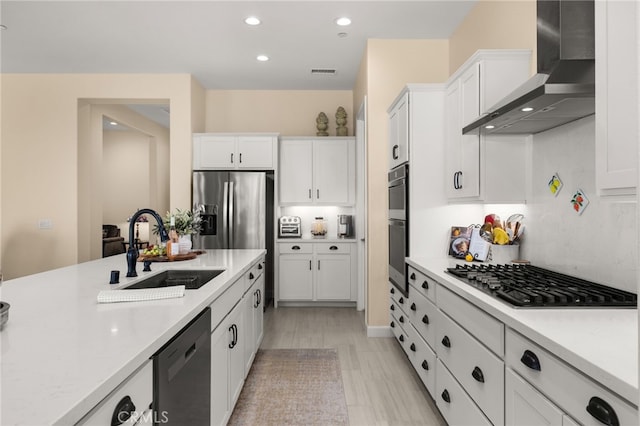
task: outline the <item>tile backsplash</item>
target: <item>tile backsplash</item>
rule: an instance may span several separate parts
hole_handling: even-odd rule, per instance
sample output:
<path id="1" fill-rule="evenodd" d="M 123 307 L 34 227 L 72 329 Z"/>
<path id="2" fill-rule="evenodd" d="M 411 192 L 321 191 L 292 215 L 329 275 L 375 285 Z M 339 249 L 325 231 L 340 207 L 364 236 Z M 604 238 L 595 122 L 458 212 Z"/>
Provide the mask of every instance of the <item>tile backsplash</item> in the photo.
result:
<path id="1" fill-rule="evenodd" d="M 598 195 L 595 180 L 595 118 L 591 116 L 549 131 L 534 135 L 531 144 L 531 181 L 527 196 L 526 215 L 526 233 L 521 250 L 521 257 L 528 259 L 534 264 L 618 288 L 637 293 L 638 246 L 635 197 L 631 199 L 623 199 Z M 572 204 L 572 197 L 578 188 L 584 191 L 590 202 L 580 215 L 575 211 Z M 553 195 L 547 185 L 556 172 L 564 184 L 557 195 Z"/>

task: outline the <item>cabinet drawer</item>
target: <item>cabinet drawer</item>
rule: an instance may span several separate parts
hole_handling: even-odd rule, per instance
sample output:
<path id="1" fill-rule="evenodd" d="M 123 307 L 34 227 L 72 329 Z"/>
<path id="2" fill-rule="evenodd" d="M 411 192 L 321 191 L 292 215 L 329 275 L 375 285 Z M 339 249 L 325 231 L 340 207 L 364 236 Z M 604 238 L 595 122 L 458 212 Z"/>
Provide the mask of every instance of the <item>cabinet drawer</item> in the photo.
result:
<path id="1" fill-rule="evenodd" d="M 321 254 L 341 254 L 350 253 L 351 248 L 351 244 L 347 243 L 315 243 L 314 245 L 316 253 Z"/>
<path id="2" fill-rule="evenodd" d="M 124 398 L 129 397 L 135 406 L 136 410 L 127 421 L 122 422 L 123 425 L 134 425 L 139 420 L 153 416 L 149 410 L 150 405 L 153 399 L 153 375 L 152 362 L 147 360 L 146 364 L 128 378 L 87 415 L 78 422 L 78 425 L 107 425 L 112 423 L 111 420 L 115 409 Z"/>
<path id="3" fill-rule="evenodd" d="M 405 312 L 405 315 L 407 313 L 408 303 L 408 298 L 401 294 L 399 290 L 393 286 L 394 285 L 390 283 L 389 282 L 391 299 Z"/>
<path id="4" fill-rule="evenodd" d="M 449 315 L 457 323 L 501 358 L 503 358 L 504 352 L 504 325 L 499 321 L 444 287 L 439 286 L 438 291 L 438 307 Z"/>
<path id="5" fill-rule="evenodd" d="M 437 301 L 436 300 L 435 292 L 436 290 L 436 283 L 434 280 L 410 266 L 408 266 L 408 271 L 407 273 L 409 285 L 413 287 L 413 289 L 421 293 L 433 302 Z M 411 292 L 411 288 L 409 291 Z"/>
<path id="6" fill-rule="evenodd" d="M 433 396 L 440 411 L 443 416 L 449 425 L 461 425 L 478 426 L 482 425 L 491 426 L 490 422 L 483 414 L 449 372 L 439 359 L 436 365 L 436 391 Z"/>
<path id="7" fill-rule="evenodd" d="M 620 425 L 638 424 L 638 410 L 626 401 L 620 398 L 601 385 L 569 366 L 546 350 L 511 329 L 507 329 L 506 338 L 506 364 L 518 373 L 527 381 L 580 423 L 587 425 L 602 425 L 585 409 L 591 404 L 592 406 L 602 401 L 610 406 L 615 413 Z"/>
<path id="8" fill-rule="evenodd" d="M 402 314 L 398 314 L 392 313 L 391 316 L 391 320 L 390 324 L 392 332 L 401 345 L 406 354 L 407 350 L 407 343 L 408 339 L 404 328 L 407 325 L 405 317 L 404 321 L 404 327 L 399 319 L 402 318 Z"/>
<path id="9" fill-rule="evenodd" d="M 477 340 L 442 312 L 437 319 L 437 352 L 438 356 L 494 425 L 504 425 L 504 362 L 492 353 Z"/>
<path id="10" fill-rule="evenodd" d="M 407 335 L 407 341 L 406 350 L 410 361 L 430 394 L 434 396 L 435 388 L 435 370 L 436 354 L 420 335 L 412 325 L 408 324 L 404 329 Z"/>
<path id="11" fill-rule="evenodd" d="M 278 244 L 279 248 L 279 254 L 295 254 L 299 253 L 310 254 L 313 252 L 313 244 L 309 243 L 299 243 L 282 243 Z"/>
<path id="12" fill-rule="evenodd" d="M 253 284 L 255 283 L 259 276 L 263 273 L 264 269 L 264 257 L 261 260 L 252 265 L 248 271 L 244 275 L 245 286 L 244 291 L 245 292 L 250 289 Z"/>
<path id="13" fill-rule="evenodd" d="M 211 331 L 213 331 L 234 307 L 242 297 L 244 293 L 244 284 L 240 283 L 240 280 L 244 280 L 244 277 L 235 282 L 219 297 L 210 304 L 211 312 Z"/>
<path id="14" fill-rule="evenodd" d="M 409 317 L 412 324 L 425 341 L 434 349 L 436 345 L 436 323 L 437 309 L 435 305 L 426 298 L 423 294 L 410 289 L 409 297 L 408 308 L 405 312 Z"/>

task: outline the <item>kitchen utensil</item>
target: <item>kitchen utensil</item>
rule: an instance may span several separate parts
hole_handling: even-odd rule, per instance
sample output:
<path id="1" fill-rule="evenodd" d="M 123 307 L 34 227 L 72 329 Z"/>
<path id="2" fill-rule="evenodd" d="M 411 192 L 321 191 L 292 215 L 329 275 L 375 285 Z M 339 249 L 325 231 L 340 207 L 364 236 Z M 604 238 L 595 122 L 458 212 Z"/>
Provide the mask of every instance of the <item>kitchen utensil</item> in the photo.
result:
<path id="1" fill-rule="evenodd" d="M 0 301 L 0 330 L 2 330 L 8 320 L 10 306 L 8 303 Z"/>
<path id="2" fill-rule="evenodd" d="M 521 223 L 516 234 L 512 242 L 512 244 L 518 243 L 520 241 L 525 230 L 525 225 Z"/>

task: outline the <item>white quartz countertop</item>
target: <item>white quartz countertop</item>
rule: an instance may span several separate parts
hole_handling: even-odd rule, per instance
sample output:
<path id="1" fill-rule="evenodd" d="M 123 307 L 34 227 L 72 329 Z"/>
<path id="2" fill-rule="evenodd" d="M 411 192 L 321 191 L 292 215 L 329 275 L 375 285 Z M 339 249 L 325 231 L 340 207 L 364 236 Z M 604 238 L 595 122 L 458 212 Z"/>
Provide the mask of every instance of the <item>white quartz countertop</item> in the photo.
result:
<path id="1" fill-rule="evenodd" d="M 436 259 L 407 258 L 407 263 L 429 276 L 450 290 L 469 301 L 504 323 L 508 327 L 519 332 L 576 368 L 637 406 L 638 401 L 638 309 L 585 308 L 557 309 L 514 308 L 466 284 L 444 270 L 461 262 L 452 258 Z"/>
<path id="2" fill-rule="evenodd" d="M 71 266 L 4 282 L 1 289 L 0 298 L 11 305 L 8 322 L 0 334 L 1 364 L 1 390 L 0 421 L 1 425 L 65 425 L 74 424 L 147 360 L 194 317 L 210 304 L 238 279 L 264 254 L 265 250 L 208 250 L 193 260 L 151 264 L 152 272 L 142 272 L 142 262 L 137 265 L 138 278 L 126 278 L 127 267 L 124 254 Z M 223 273 L 198 290 L 185 290 L 185 297 L 152 301 L 97 304 L 97 295 L 100 291 L 121 288 L 165 269 L 189 269 L 226 269 Z M 120 270 L 120 284 L 109 285 L 110 270 Z"/>

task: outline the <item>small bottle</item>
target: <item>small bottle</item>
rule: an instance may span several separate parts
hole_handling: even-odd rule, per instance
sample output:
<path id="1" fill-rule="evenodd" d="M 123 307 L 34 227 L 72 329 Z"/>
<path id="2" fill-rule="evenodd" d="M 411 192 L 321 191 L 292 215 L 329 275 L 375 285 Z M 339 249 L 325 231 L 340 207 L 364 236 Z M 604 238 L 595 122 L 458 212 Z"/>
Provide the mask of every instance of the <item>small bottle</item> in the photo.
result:
<path id="1" fill-rule="evenodd" d="M 170 260 L 174 260 L 175 256 L 179 254 L 179 239 L 178 234 L 176 230 L 175 223 L 175 217 L 171 215 L 170 222 L 170 228 L 168 234 L 170 239 L 167 241 L 166 250 L 167 256 Z"/>

